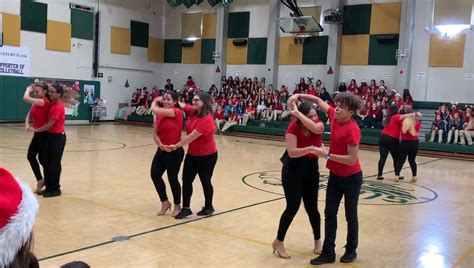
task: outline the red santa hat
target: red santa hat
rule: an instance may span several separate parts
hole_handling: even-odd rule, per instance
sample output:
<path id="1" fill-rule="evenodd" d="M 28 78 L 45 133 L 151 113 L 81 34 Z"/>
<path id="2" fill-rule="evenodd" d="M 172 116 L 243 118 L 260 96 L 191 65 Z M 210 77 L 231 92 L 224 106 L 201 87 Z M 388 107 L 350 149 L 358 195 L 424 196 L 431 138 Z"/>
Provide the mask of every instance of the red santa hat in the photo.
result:
<path id="1" fill-rule="evenodd" d="M 38 203 L 32 191 L 29 186 L 15 178 L 11 173 L 0 166 L 0 267 L 8 267 L 14 259 L 20 248 L 27 242 L 30 237 L 35 219 L 38 209 Z"/>

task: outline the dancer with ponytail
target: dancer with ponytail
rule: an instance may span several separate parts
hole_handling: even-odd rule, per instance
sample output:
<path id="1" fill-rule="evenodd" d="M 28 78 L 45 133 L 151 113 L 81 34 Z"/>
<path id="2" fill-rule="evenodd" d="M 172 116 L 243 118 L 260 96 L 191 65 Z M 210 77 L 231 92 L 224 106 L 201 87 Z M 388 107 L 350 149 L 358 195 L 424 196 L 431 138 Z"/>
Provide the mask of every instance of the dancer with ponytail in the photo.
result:
<path id="1" fill-rule="evenodd" d="M 25 119 L 25 129 L 30 132 L 33 129 L 39 129 L 47 123 L 49 111 L 52 102 L 47 98 L 48 86 L 45 82 L 37 82 L 27 87 L 24 94 L 23 98 L 25 102 L 32 104 L 32 105 Z M 45 169 L 44 160 L 44 146 L 46 142 L 47 132 L 43 131 L 41 132 L 35 132 L 28 148 L 27 158 L 37 181 L 37 185 L 35 193 L 40 193 L 45 184 L 43 176 L 41 172 L 40 163 Z M 34 97 L 31 96 L 34 91 Z"/>
<path id="2" fill-rule="evenodd" d="M 163 97 L 159 97 L 152 102 L 151 108 L 156 116 L 154 131 L 154 139 L 158 147 L 152 162 L 151 171 L 151 177 L 162 204 L 161 210 L 156 214 L 160 216 L 165 215 L 166 211 L 171 209 L 171 204 L 168 200 L 165 184 L 162 177 L 166 170 L 173 197 L 173 201 L 174 207 L 171 215 L 175 217 L 181 209 L 181 186 L 178 179 L 178 175 L 184 155 L 184 151 L 182 147 L 172 151 L 169 146 L 181 142 L 181 134 L 184 118 L 178 102 L 178 96 L 176 92 L 168 90 Z"/>

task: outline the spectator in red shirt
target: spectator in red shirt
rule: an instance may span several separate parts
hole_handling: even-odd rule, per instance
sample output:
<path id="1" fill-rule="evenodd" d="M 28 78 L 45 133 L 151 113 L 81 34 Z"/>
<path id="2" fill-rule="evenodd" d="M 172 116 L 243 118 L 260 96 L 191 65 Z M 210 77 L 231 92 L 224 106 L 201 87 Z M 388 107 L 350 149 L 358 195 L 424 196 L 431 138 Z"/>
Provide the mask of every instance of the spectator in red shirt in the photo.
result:
<path id="1" fill-rule="evenodd" d="M 270 119 L 275 121 L 277 120 L 279 115 L 281 115 L 283 111 L 283 106 L 282 104 L 278 99 L 274 104 L 272 112 Z"/>
<path id="2" fill-rule="evenodd" d="M 373 91 L 371 92 L 376 92 L 378 88 L 376 84 L 376 82 L 373 78 L 372 80 L 371 78 L 369 88 Z"/>
<path id="3" fill-rule="evenodd" d="M 357 85 L 357 83 L 355 79 L 352 79 L 350 82 L 350 84 L 347 89 L 349 92 L 354 93 L 355 93 L 357 88 L 358 88 Z"/>
<path id="4" fill-rule="evenodd" d="M 171 204 L 168 200 L 165 184 L 162 177 L 166 170 L 169 183 L 172 191 L 174 207 L 172 214 L 173 218 L 181 211 L 181 186 L 178 179 L 178 175 L 184 156 L 184 151 L 182 147 L 172 150 L 169 146 L 181 142 L 181 132 L 184 118 L 183 113 L 178 103 L 178 96 L 176 92 L 168 90 L 162 98 L 156 98 L 152 103 L 151 108 L 156 117 L 154 128 L 154 140 L 158 147 L 152 162 L 151 169 L 151 177 L 156 190 L 162 203 L 161 210 L 156 214 L 159 216 L 165 215 L 167 210 L 171 210 Z"/>
<path id="5" fill-rule="evenodd" d="M 317 92 L 313 85 L 309 85 L 309 87 L 307 93 L 308 94 L 315 96 L 317 95 Z"/>
<path id="6" fill-rule="evenodd" d="M 255 119 L 256 109 L 255 105 L 254 104 L 252 101 L 250 101 L 245 109 L 245 113 L 243 116 L 243 120 L 242 124 L 245 125 L 247 125 L 249 119 Z"/>
<path id="7" fill-rule="evenodd" d="M 330 171 L 326 195 L 325 220 L 325 238 L 323 248 L 320 256 L 310 261 L 311 264 L 318 265 L 335 262 L 335 245 L 337 225 L 337 211 L 342 198 L 344 196 L 346 220 L 348 224 L 348 236 L 345 253 L 340 260 L 343 263 L 349 263 L 354 261 L 357 256 L 356 250 L 358 246 L 358 217 L 357 208 L 362 182 L 363 175 L 358 157 L 361 134 L 359 127 L 352 117 L 357 114 L 362 105 L 362 101 L 358 96 L 348 93 L 339 93 L 335 98 L 336 110 L 319 98 L 309 95 L 296 95 L 290 98 L 289 105 L 296 100 L 300 99 L 313 102 L 317 104 L 323 112 L 327 113 L 330 123 L 331 132 L 329 153 L 326 154 L 327 163 L 326 166 Z"/>
<path id="8" fill-rule="evenodd" d="M 221 105 L 218 105 L 215 114 L 214 112 L 214 117 L 216 129 L 219 132 L 217 133 L 221 133 L 220 128 L 220 124 L 224 122 L 224 119 L 225 115 L 224 110 L 223 110 Z"/>
<path id="9" fill-rule="evenodd" d="M 192 78 L 192 76 L 188 76 L 187 80 L 186 85 L 188 88 L 193 88 L 195 87 L 195 83 Z"/>
<path id="10" fill-rule="evenodd" d="M 25 119 L 25 129 L 28 131 L 32 129 L 38 129 L 47 123 L 48 116 L 51 103 L 49 99 L 47 98 L 48 86 L 45 82 L 38 82 L 26 88 L 23 98 L 25 102 L 32 104 L 32 105 Z M 45 183 L 40 167 L 40 163 L 45 169 L 44 160 L 44 146 L 46 141 L 47 131 L 35 132 L 28 148 L 27 158 L 37 181 L 37 187 L 35 193 L 40 193 Z M 34 97 L 29 96 L 34 92 Z M 29 125 L 31 121 L 32 125 Z"/>
<path id="11" fill-rule="evenodd" d="M 193 190 L 193 182 L 198 173 L 203 187 L 205 202 L 205 206 L 196 214 L 199 216 L 206 216 L 214 213 L 213 200 L 213 187 L 211 181 L 213 173 L 218 157 L 217 149 L 214 138 L 214 124 L 211 97 L 208 93 L 200 92 L 193 97 L 193 105 L 191 106 L 180 103 L 180 105 L 184 110 L 189 118 L 186 124 L 186 130 L 187 136 L 175 145 L 170 147 L 173 150 L 188 144 L 188 151 L 185 158 L 183 170 L 183 209 L 176 215 L 175 219 L 184 219 L 192 214 L 190 203 Z"/>
<path id="12" fill-rule="evenodd" d="M 40 193 L 44 198 L 55 197 L 61 195 L 60 184 L 61 166 L 61 162 L 66 142 L 66 136 L 64 131 L 65 117 L 65 108 L 61 98 L 64 94 L 64 88 L 58 84 L 54 84 L 48 88 L 48 93 L 51 99 L 52 104 L 48 115 L 46 124 L 39 128 L 31 128 L 35 132 L 42 132 L 47 131 L 46 142 L 44 152 L 44 177 L 46 189 Z"/>
<path id="13" fill-rule="evenodd" d="M 280 258 L 288 258 L 290 257 L 286 252 L 283 242 L 290 224 L 297 213 L 302 199 L 312 227 L 315 244 L 314 249 L 314 254 L 320 254 L 322 249 L 320 219 L 320 215 L 317 206 L 319 183 L 319 173 L 318 156 L 325 156 L 326 152 L 322 148 L 322 135 L 324 131 L 324 124 L 320 121 L 312 103 L 302 103 L 298 109 L 296 105 L 293 101 L 292 113 L 297 119 L 291 123 L 286 131 L 286 151 L 282 159 L 283 164 L 282 173 L 282 182 L 284 190 L 286 202 L 286 208 L 280 218 L 277 236 L 272 245 L 274 250 Z"/>
<path id="14" fill-rule="evenodd" d="M 399 157 L 395 171 L 396 176 L 399 176 L 403 166 L 407 158 L 412 172 L 412 179 L 409 181 L 414 184 L 417 180 L 417 169 L 416 158 L 418 150 L 419 144 L 418 134 L 421 127 L 421 122 L 415 117 L 420 115 L 419 113 L 415 113 L 410 106 L 405 106 L 401 112 L 403 115 L 401 116 L 402 120 L 402 124 L 401 141 L 399 145 Z"/>
<path id="15" fill-rule="evenodd" d="M 230 109 L 229 117 L 227 121 L 224 125 L 221 130 L 222 133 L 225 133 L 226 130 L 233 126 L 238 124 L 239 122 L 239 116 L 237 112 L 236 113 L 235 109 L 233 105 Z"/>

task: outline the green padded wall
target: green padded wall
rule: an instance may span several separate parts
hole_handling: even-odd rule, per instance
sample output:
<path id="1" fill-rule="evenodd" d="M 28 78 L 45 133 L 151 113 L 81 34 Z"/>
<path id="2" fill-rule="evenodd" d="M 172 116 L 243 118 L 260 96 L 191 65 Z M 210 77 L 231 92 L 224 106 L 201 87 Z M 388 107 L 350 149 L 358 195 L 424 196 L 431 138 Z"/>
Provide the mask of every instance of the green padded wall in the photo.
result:
<path id="1" fill-rule="evenodd" d="M 34 79 L 26 77 L 17 77 L 17 97 L 16 101 L 17 105 L 16 110 L 16 116 L 19 120 L 23 120 L 28 112 L 31 106 L 31 105 L 24 102 L 23 99 L 23 95 L 26 88 L 28 86 L 34 82 Z"/>
<path id="2" fill-rule="evenodd" d="M 148 47 L 149 35 L 149 25 L 150 24 L 131 20 L 131 45 L 133 46 L 144 47 Z"/>
<path id="3" fill-rule="evenodd" d="M 164 62 L 167 63 L 181 63 L 182 61 L 182 54 L 181 39 L 168 39 L 166 40 L 165 41 L 165 47 Z"/>
<path id="4" fill-rule="evenodd" d="M 312 64 L 314 65 L 319 64 L 327 64 L 328 40 L 328 36 L 313 36 L 308 43 L 303 46 L 303 57 L 302 64 Z"/>
<path id="5" fill-rule="evenodd" d="M 250 38 L 249 37 L 248 42 L 247 64 L 266 64 L 267 42 L 267 38 Z"/>
<path id="6" fill-rule="evenodd" d="M 21 30 L 31 31 L 35 32 L 46 33 L 47 31 L 47 4 L 36 2 L 29 0 L 22 0 L 21 3 L 20 16 L 21 14 Z"/>
<path id="7" fill-rule="evenodd" d="M 216 40 L 214 39 L 202 39 L 201 42 L 202 42 L 201 47 L 201 64 L 214 64 L 214 60 L 212 55 L 215 50 L 215 46 Z"/>
<path id="8" fill-rule="evenodd" d="M 369 54 L 368 65 L 397 65 L 396 52 L 398 48 L 399 39 L 397 34 L 395 42 L 386 44 L 379 42 L 377 38 L 380 35 L 370 35 L 369 48 Z"/>
<path id="9" fill-rule="evenodd" d="M 372 5 L 370 4 L 366 4 L 364 5 L 356 5 L 344 6 L 343 19 L 343 35 L 370 34 L 371 13 Z"/>
<path id="10" fill-rule="evenodd" d="M 94 17 L 93 13 L 78 10 L 74 9 L 71 9 L 71 34 L 73 38 L 76 38 L 88 40 L 93 40 L 93 27 Z"/>
<path id="11" fill-rule="evenodd" d="M 3 87 L 4 95 L 2 101 L 2 109 L 4 110 L 3 119 L 6 120 L 17 120 L 17 108 L 18 100 L 20 97 L 18 93 L 18 78 L 13 76 L 5 76 L 3 80 Z"/>
<path id="12" fill-rule="evenodd" d="M 248 38 L 249 36 L 250 18 L 250 12 L 231 12 L 229 13 L 228 22 L 228 38 Z"/>

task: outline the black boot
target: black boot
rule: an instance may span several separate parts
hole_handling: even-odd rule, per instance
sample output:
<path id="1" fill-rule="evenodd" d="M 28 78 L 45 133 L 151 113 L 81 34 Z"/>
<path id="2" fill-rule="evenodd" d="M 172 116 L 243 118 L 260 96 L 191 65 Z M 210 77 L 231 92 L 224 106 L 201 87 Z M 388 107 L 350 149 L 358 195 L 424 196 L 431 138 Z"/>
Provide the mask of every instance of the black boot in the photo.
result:
<path id="1" fill-rule="evenodd" d="M 335 253 L 327 253 L 323 251 L 317 258 L 311 260 L 310 263 L 312 265 L 321 265 L 335 262 Z"/>
<path id="2" fill-rule="evenodd" d="M 193 214 L 190 208 L 182 208 L 180 212 L 175 216 L 175 219 L 183 219 Z"/>
<path id="3" fill-rule="evenodd" d="M 212 215 L 215 211 L 213 207 L 211 206 L 209 207 L 203 207 L 202 210 L 197 213 L 198 216 L 205 216 Z"/>
<path id="4" fill-rule="evenodd" d="M 340 262 L 343 263 L 350 263 L 354 261 L 357 257 L 357 255 L 356 250 L 347 249 L 347 247 L 345 253 L 340 259 Z"/>

